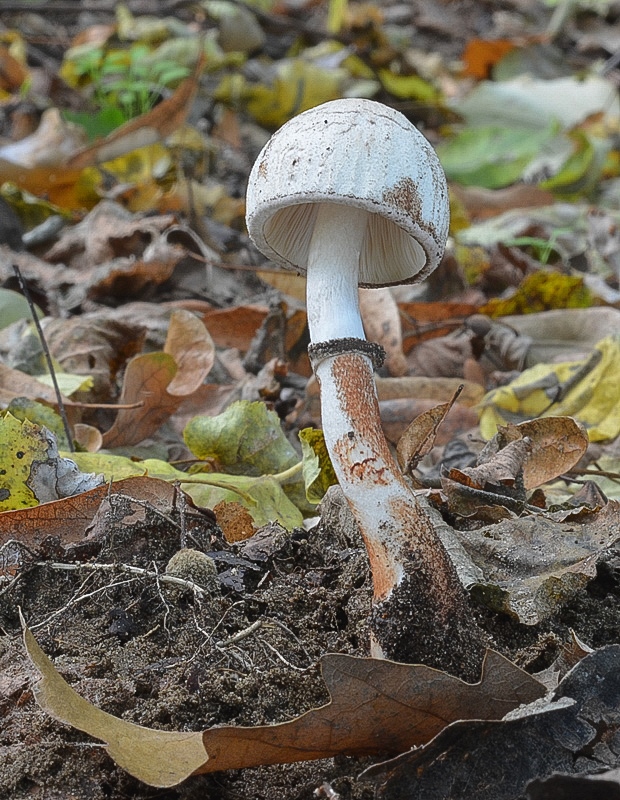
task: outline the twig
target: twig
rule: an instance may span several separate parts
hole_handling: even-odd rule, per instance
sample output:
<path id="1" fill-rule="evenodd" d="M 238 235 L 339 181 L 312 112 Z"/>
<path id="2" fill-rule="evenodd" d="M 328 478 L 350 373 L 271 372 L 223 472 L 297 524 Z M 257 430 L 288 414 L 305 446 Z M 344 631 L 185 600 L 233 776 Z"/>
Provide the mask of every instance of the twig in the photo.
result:
<path id="1" fill-rule="evenodd" d="M 56 562 L 36 562 L 35 566 L 46 567 L 56 570 L 67 571 L 72 571 L 87 570 L 93 572 L 111 572 L 116 571 L 155 579 L 164 583 L 181 587 L 189 590 L 200 596 L 208 595 L 208 592 L 197 584 L 190 580 L 180 578 L 172 575 L 162 574 L 155 571 L 125 564 L 89 563 L 80 564 Z"/>
<path id="2" fill-rule="evenodd" d="M 260 643 L 265 647 L 266 647 L 274 653 L 280 661 L 290 668 L 298 671 L 303 672 L 307 671 L 308 667 L 300 667 L 293 664 L 286 659 L 274 646 L 267 642 L 261 639 Z"/>
<path id="3" fill-rule="evenodd" d="M 254 623 L 225 640 L 215 643 L 215 645 L 218 649 L 227 647 L 249 636 L 265 624 L 262 619 L 258 619 Z"/>
<path id="4" fill-rule="evenodd" d="M 28 288 L 24 280 L 21 272 L 17 264 L 13 264 L 13 268 L 21 290 L 28 304 L 32 318 L 38 334 L 44 354 L 56 396 L 60 417 L 61 417 L 67 441 L 69 451 L 74 452 L 73 440 L 63 400 L 56 377 L 50 352 L 37 314 Z"/>

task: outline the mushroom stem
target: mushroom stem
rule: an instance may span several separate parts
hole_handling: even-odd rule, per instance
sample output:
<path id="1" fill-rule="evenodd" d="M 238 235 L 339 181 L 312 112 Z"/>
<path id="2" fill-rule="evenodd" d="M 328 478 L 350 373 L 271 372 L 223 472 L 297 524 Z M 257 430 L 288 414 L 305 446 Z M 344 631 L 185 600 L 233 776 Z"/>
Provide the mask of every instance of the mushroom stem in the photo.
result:
<path id="1" fill-rule="evenodd" d="M 478 670 L 481 650 L 480 634 L 472 619 L 467 597 L 455 569 L 428 516 L 417 501 L 393 458 L 381 427 L 371 356 L 373 345 L 363 340 L 349 339 L 344 342 L 334 341 L 310 348 L 311 358 L 321 393 L 322 424 L 326 445 L 343 493 L 357 522 L 369 556 L 374 588 L 371 651 L 373 656 L 408 662 L 414 661 L 451 667 L 456 674 L 474 676 Z"/>
<path id="2" fill-rule="evenodd" d="M 364 332 L 359 310 L 358 287 L 359 261 L 368 222 L 368 212 L 359 208 L 337 204 L 322 204 L 317 207 L 316 219 L 309 249 L 307 272 L 307 314 L 311 342 L 315 343 L 351 337 L 364 339 Z"/>

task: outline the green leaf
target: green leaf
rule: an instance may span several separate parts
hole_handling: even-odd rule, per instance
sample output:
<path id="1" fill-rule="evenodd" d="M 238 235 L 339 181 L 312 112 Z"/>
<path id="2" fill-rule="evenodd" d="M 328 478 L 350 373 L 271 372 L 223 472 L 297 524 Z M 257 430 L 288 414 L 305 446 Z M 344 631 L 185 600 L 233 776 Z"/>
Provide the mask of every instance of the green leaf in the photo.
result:
<path id="1" fill-rule="evenodd" d="M 213 417 L 196 417 L 189 422 L 184 431 L 185 442 L 193 454 L 200 459 L 213 459 L 229 473 L 257 476 L 282 472 L 295 464 L 299 460 L 295 450 L 285 436 L 276 413 L 268 410 L 263 402 L 238 401 L 234 403 L 220 415 Z"/>
<path id="2" fill-rule="evenodd" d="M 323 497 L 328 488 L 338 483 L 329 454 L 326 447 L 322 430 L 309 428 L 305 428 L 299 432 L 299 438 L 302 446 L 303 472 L 307 500 L 311 503 L 318 503 Z"/>
<path id="3" fill-rule="evenodd" d="M 486 188 L 499 188 L 512 184 L 520 178 L 524 170 L 540 149 L 554 134 L 554 128 L 550 127 L 541 131 L 534 131 L 524 128 L 503 128 L 495 126 L 482 127 L 465 129 L 451 140 L 438 146 L 437 151 L 448 178 L 464 185 L 474 185 Z"/>
<path id="4" fill-rule="evenodd" d="M 68 121 L 81 125 L 86 131 L 89 141 L 93 141 L 99 138 L 103 138 L 113 131 L 128 120 L 127 115 L 117 107 L 106 107 L 95 113 L 89 112 L 83 112 L 63 111 L 62 116 Z"/>
<path id="5" fill-rule="evenodd" d="M 416 100 L 426 102 L 434 102 L 438 101 L 440 94 L 433 85 L 416 75 L 400 75 L 392 73 L 389 69 L 381 69 L 377 72 L 384 89 L 397 98 L 404 100 Z"/>
<path id="6" fill-rule="evenodd" d="M 9 289 L 0 288 L 0 329 L 7 327 L 14 322 L 21 319 L 31 319 L 31 314 L 29 306 L 25 298 L 17 292 Z M 44 316 L 42 310 L 35 306 L 36 312 L 40 318 Z"/>
<path id="7" fill-rule="evenodd" d="M 285 494 L 277 479 L 270 477 L 253 477 L 220 473 L 197 473 L 189 475 L 176 469 L 167 462 L 157 459 L 147 459 L 137 462 L 127 457 L 101 452 L 97 453 L 75 453 L 70 456 L 82 470 L 100 473 L 109 481 L 144 475 L 165 480 L 178 482 L 183 490 L 189 494 L 197 505 L 211 508 L 221 501 L 237 501 L 247 508 L 255 524 L 260 527 L 271 521 L 278 521 L 288 529 L 300 526 L 303 520 L 302 514 Z"/>
<path id="8" fill-rule="evenodd" d="M 567 199 L 574 198 L 588 193 L 598 186 L 605 161 L 609 148 L 605 142 L 591 140 L 584 132 L 576 130 L 570 136 L 574 145 L 574 150 L 556 175 L 540 183 L 541 188 L 549 190 Z"/>

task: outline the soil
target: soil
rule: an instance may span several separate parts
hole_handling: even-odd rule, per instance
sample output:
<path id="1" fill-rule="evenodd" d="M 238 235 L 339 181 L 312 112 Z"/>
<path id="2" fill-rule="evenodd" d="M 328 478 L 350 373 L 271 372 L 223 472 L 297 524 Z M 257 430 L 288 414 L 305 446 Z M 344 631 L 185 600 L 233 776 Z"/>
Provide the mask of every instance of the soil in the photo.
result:
<path id="1" fill-rule="evenodd" d="M 201 730 L 218 724 L 253 725 L 281 722 L 330 701 L 317 666 L 320 656 L 329 652 L 368 655 L 368 621 L 371 599 L 370 577 L 363 545 L 338 490 L 330 490 L 319 527 L 309 532 L 300 529 L 290 533 L 273 524 L 244 542 L 228 544 L 210 516 L 195 515 L 182 521 L 149 510 L 137 521 L 132 499 L 114 494 L 103 502 L 85 544 L 68 552 L 49 541 L 47 557 L 25 566 L 0 595 L 0 621 L 4 634 L 0 639 L 0 797 L 15 800 L 102 800 L 106 799 L 227 800 L 307 800 L 338 795 L 342 800 L 371 800 L 375 785 L 356 778 L 369 762 L 348 757 L 191 777 L 175 789 L 159 790 L 145 786 L 117 767 L 99 742 L 48 717 L 37 706 L 30 687 L 37 674 L 26 657 L 20 635 L 18 608 L 63 677 L 83 696 L 103 710 L 142 725 L 169 730 Z M 571 628 L 593 647 L 620 640 L 617 622 L 620 605 L 620 556 L 614 550 L 600 563 L 598 576 L 546 625 L 527 627 L 477 608 L 476 617 L 491 635 L 494 647 L 532 672 L 548 667 Z M 202 595 L 166 580 L 166 574 L 195 581 L 206 588 Z M 127 572 L 127 566 L 147 569 L 148 575 Z M 177 552 L 176 568 L 166 567 Z M 219 579 L 213 580 L 213 562 Z"/>

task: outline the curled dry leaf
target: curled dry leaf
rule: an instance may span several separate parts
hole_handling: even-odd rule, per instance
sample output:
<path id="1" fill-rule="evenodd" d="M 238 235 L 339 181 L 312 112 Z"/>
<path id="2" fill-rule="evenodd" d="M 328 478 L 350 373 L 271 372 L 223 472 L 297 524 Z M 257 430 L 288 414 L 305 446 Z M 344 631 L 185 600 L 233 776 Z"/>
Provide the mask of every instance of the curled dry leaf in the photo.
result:
<path id="1" fill-rule="evenodd" d="M 435 402 L 431 400 L 408 399 L 402 398 L 393 400 L 381 401 L 379 405 L 382 427 L 387 440 L 392 444 L 396 445 L 414 420 L 427 413 L 432 413 L 437 406 Z M 435 445 L 440 446 L 445 445 L 458 435 L 476 428 L 478 423 L 478 415 L 475 410 L 461 403 L 456 403 L 452 408 L 449 416 L 443 420 L 436 432 Z"/>
<path id="2" fill-rule="evenodd" d="M 211 369 L 214 359 L 214 345 L 208 332 L 201 321 L 190 312 L 183 310 L 173 311 L 164 352 L 143 354 L 132 359 L 126 369 L 119 404 L 134 407 L 120 408 L 114 424 L 103 436 L 103 447 L 116 447 L 136 443 L 150 436 L 174 413 L 184 399 L 198 389 Z"/>
<path id="3" fill-rule="evenodd" d="M 532 489 L 542 485 L 569 471 L 580 459 L 587 449 L 589 442 L 588 436 L 583 427 L 570 417 L 548 417 L 529 421 L 515 425 L 510 424 L 500 428 L 493 441 L 508 443 L 526 438 L 531 442 L 523 466 L 523 480 L 526 489 Z"/>
<path id="4" fill-rule="evenodd" d="M 571 469 L 584 454 L 588 446 L 588 436 L 580 425 L 570 417 L 551 417 L 502 427 L 480 453 L 476 466 L 450 469 L 440 480 L 451 512 L 461 516 L 475 515 L 488 521 L 509 517 L 510 513 L 497 515 L 497 511 L 488 510 L 495 505 L 516 511 L 521 510 L 526 500 L 525 490 L 533 489 L 556 478 Z"/>
<path id="5" fill-rule="evenodd" d="M 67 684 L 41 649 L 30 631 L 24 625 L 24 640 L 29 656 L 43 678 L 34 688 L 38 703 L 49 714 L 105 742 L 112 758 L 127 771 L 148 784 L 161 787 L 175 785 L 192 774 L 332 757 L 338 754 L 359 755 L 398 753 L 430 740 L 447 725 L 458 719 L 499 719 L 511 709 L 540 697 L 546 692 L 543 685 L 495 652 L 487 651 L 480 683 L 468 684 L 445 673 L 426 667 L 344 655 L 326 655 L 321 660 L 323 677 L 332 697 L 331 703 L 311 711 L 286 723 L 248 728 L 224 726 L 193 733 L 152 730 L 114 717 L 92 706 Z"/>
<path id="6" fill-rule="evenodd" d="M 397 456 L 402 470 L 406 473 L 410 473 L 417 465 L 422 458 L 432 450 L 437 434 L 437 430 L 462 392 L 463 387 L 461 385 L 448 403 L 439 405 L 419 415 L 411 424 L 402 436 L 397 445 Z"/>
<path id="7" fill-rule="evenodd" d="M 527 367 L 540 363 L 570 359 L 590 353 L 597 343 L 607 336 L 610 331 L 617 331 L 620 327 L 620 310 L 616 308 L 599 306 L 585 309 L 556 309 L 538 313 L 503 317 L 500 322 L 532 340 L 526 362 Z"/>

